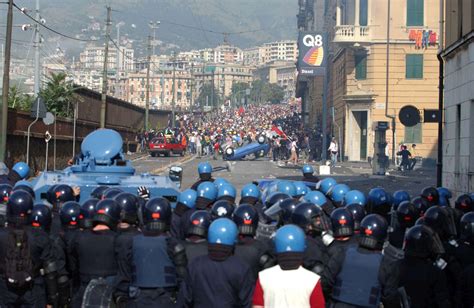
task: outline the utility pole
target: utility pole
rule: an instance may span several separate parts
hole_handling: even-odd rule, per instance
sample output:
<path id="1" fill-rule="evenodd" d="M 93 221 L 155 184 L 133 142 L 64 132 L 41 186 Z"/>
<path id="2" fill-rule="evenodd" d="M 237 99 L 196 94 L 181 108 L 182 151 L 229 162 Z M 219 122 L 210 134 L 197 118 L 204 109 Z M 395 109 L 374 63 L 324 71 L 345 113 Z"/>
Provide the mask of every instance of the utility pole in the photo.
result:
<path id="1" fill-rule="evenodd" d="M 146 91 L 145 112 L 145 124 L 144 122 L 145 131 L 148 131 L 149 127 L 148 126 L 149 119 L 149 115 L 150 91 L 150 81 L 151 51 L 151 36 L 148 36 L 148 45 L 147 50 L 148 54 L 147 58 L 147 62 L 146 83 Z"/>
<path id="2" fill-rule="evenodd" d="M 193 105 L 193 96 L 194 80 L 194 63 L 192 63 L 191 66 L 191 72 L 190 95 L 190 107 L 192 111 Z"/>
<path id="3" fill-rule="evenodd" d="M 107 5 L 107 14 L 106 29 L 105 42 L 104 59 L 103 74 L 102 89 L 102 93 L 101 100 L 102 100 L 100 116 L 100 127 L 104 129 L 106 124 L 107 94 L 107 84 L 108 71 L 107 73 L 108 65 L 108 61 L 109 43 L 111 27 L 111 7 Z"/>
<path id="4" fill-rule="evenodd" d="M 8 105 L 9 83 L 10 58 L 11 54 L 12 31 L 13 25 L 13 0 L 9 0 L 8 3 L 7 21 L 6 36 L 4 60 L 4 68 L 2 98 L 2 108 L 0 109 L 1 115 L 1 123 L 0 146 L 0 161 L 5 161 L 7 134 Z"/>
<path id="5" fill-rule="evenodd" d="M 160 23 L 160 21 L 150 21 L 149 23 L 149 27 L 152 29 L 153 33 L 153 39 L 152 50 L 152 54 L 155 55 L 155 51 L 156 37 L 156 31 L 159 27 Z"/>
<path id="6" fill-rule="evenodd" d="M 172 91 L 173 91 L 172 96 L 172 128 L 176 127 L 175 126 L 175 95 L 176 89 L 175 85 L 176 79 L 176 57 L 174 54 L 172 63 L 173 65 L 173 74 Z"/>
<path id="7" fill-rule="evenodd" d="M 38 23 L 35 23 L 35 40 L 34 44 L 35 52 L 35 65 L 34 86 L 34 96 L 37 98 L 40 90 L 40 84 L 41 80 L 40 71 L 41 70 L 40 63 L 40 34 L 39 27 L 40 27 Z M 40 16 L 40 5 L 39 0 L 36 0 L 36 20 L 40 21 L 41 17 Z"/>
<path id="8" fill-rule="evenodd" d="M 215 94 L 214 83 L 215 67 L 212 71 L 211 89 L 211 105 L 212 107 L 210 108 L 214 108 L 214 96 Z"/>
<path id="9" fill-rule="evenodd" d="M 121 91 L 119 91 L 120 71 L 120 51 L 121 53 L 120 46 L 120 27 L 126 24 L 122 21 L 116 24 L 117 32 L 117 44 L 116 63 L 116 82 L 114 94 L 117 97 L 121 97 Z M 125 57 L 127 55 L 124 55 L 124 59 Z M 122 62 L 125 62 L 125 58 L 124 61 Z"/>

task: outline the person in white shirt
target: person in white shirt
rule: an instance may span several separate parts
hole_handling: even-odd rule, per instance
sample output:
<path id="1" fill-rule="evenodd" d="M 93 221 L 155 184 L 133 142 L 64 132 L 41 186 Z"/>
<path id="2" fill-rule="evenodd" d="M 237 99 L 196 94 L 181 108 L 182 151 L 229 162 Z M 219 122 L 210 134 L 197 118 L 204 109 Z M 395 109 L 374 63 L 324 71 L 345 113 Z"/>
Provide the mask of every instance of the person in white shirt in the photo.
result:
<path id="1" fill-rule="evenodd" d="M 332 138 L 328 151 L 330 152 L 331 160 L 331 167 L 334 167 L 337 162 L 338 148 L 338 144 L 335 137 Z"/>

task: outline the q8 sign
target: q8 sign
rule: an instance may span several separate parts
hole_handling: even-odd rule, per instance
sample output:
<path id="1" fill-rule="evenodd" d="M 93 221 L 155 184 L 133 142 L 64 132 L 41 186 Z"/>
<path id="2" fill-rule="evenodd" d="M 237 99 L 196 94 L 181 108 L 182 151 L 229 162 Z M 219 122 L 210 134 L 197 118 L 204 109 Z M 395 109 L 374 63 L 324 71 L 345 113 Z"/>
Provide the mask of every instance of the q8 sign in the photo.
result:
<path id="1" fill-rule="evenodd" d="M 326 48 L 327 44 L 326 37 L 325 35 L 312 32 L 300 32 L 298 42 L 299 55 L 298 62 L 298 68 L 299 74 L 309 76 L 324 75 L 325 71 L 327 52 Z"/>

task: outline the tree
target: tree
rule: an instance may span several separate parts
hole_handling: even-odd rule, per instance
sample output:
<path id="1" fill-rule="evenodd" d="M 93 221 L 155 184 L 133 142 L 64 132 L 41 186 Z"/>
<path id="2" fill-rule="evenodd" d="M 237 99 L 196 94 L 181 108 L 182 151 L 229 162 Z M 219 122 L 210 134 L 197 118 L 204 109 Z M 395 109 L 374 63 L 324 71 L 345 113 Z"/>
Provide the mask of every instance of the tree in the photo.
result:
<path id="1" fill-rule="evenodd" d="M 284 89 L 280 86 L 276 84 L 272 84 L 264 82 L 261 80 L 255 80 L 252 84 L 251 97 L 254 102 L 264 103 L 265 102 L 270 102 L 274 104 L 280 103 L 284 98 Z"/>
<path id="2" fill-rule="evenodd" d="M 242 82 L 236 82 L 232 84 L 231 93 L 231 98 L 237 102 L 238 105 L 241 102 L 242 98 L 245 98 L 247 89 L 250 89 L 250 85 L 248 83 Z"/>
<path id="3" fill-rule="evenodd" d="M 56 74 L 52 73 L 50 79 L 46 85 L 46 87 L 40 91 L 40 95 L 44 100 L 47 107 L 47 110 L 59 116 L 66 117 L 71 117 L 73 113 L 73 109 L 70 105 L 74 97 L 74 93 L 75 89 L 72 83 L 66 80 L 67 75 L 64 73 L 60 73 Z"/>
<path id="4" fill-rule="evenodd" d="M 220 96 L 217 89 L 215 87 L 214 90 L 214 100 L 212 100 L 212 85 L 208 84 L 206 84 L 201 87 L 200 92 L 198 97 L 198 101 L 200 104 L 200 106 L 204 106 L 209 105 L 207 106 L 212 106 L 212 102 L 214 107 L 219 105 L 221 100 L 220 101 Z"/>
<path id="5" fill-rule="evenodd" d="M 8 107 L 18 109 L 18 110 L 29 111 L 31 108 L 33 102 L 33 98 L 29 95 L 22 93 L 21 89 L 16 85 L 15 85 L 10 88 L 9 92 L 8 103 Z"/>
<path id="6" fill-rule="evenodd" d="M 285 93 L 283 88 L 277 84 L 268 84 L 268 90 L 267 97 L 267 101 L 269 101 L 273 104 L 277 104 L 282 102 L 285 96 Z"/>

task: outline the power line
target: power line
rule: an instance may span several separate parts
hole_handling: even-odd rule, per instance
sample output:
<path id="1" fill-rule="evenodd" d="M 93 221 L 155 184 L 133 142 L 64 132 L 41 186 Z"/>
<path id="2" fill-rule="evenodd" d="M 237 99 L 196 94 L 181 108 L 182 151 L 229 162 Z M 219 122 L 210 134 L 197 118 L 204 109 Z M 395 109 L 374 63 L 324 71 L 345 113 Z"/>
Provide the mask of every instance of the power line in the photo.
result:
<path id="1" fill-rule="evenodd" d="M 87 42 L 93 42 L 98 40 L 84 39 L 80 39 L 73 37 L 69 35 L 64 34 L 58 31 L 47 26 L 40 21 L 37 20 L 33 17 L 27 13 L 19 7 L 14 3 L 14 7 L 21 12 L 26 16 L 37 24 L 50 31 L 54 33 L 63 37 L 68 38 L 72 40 Z"/>

